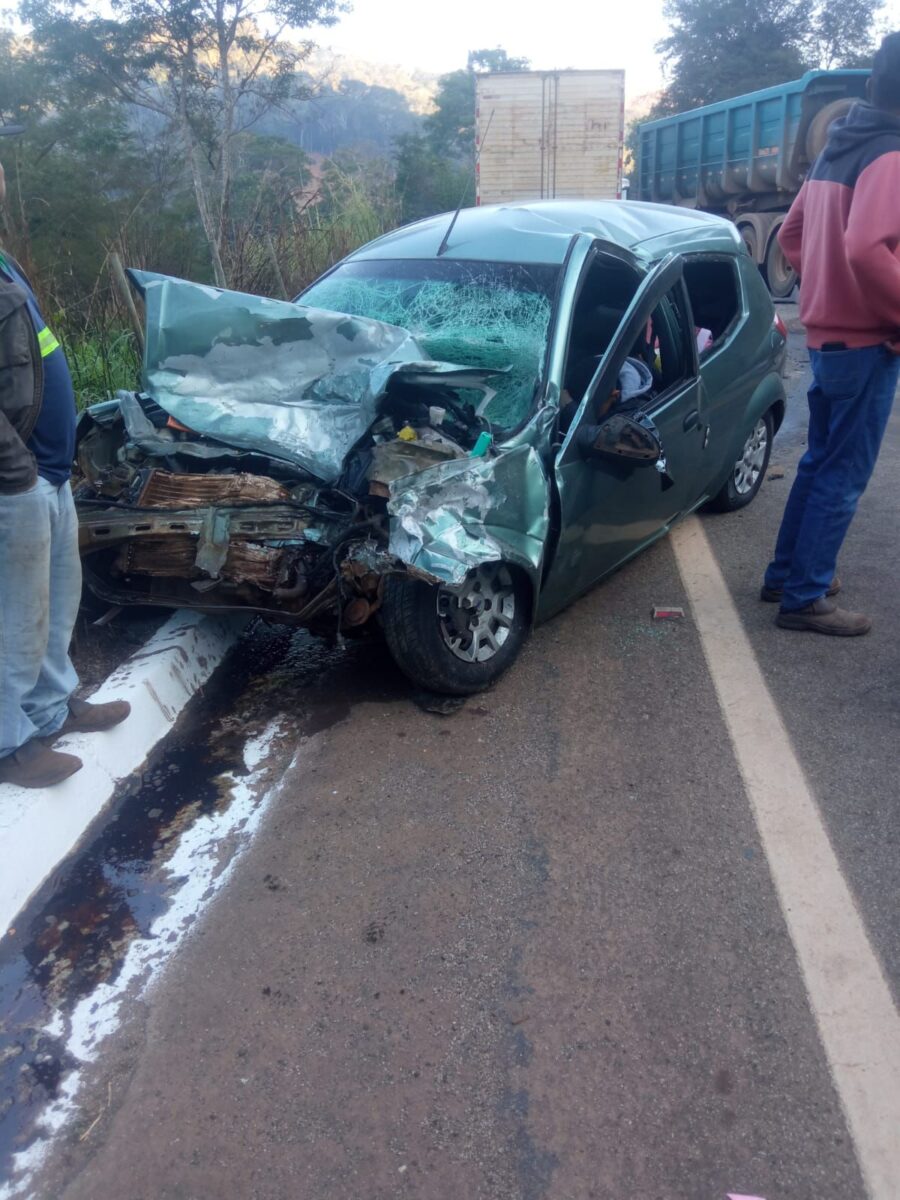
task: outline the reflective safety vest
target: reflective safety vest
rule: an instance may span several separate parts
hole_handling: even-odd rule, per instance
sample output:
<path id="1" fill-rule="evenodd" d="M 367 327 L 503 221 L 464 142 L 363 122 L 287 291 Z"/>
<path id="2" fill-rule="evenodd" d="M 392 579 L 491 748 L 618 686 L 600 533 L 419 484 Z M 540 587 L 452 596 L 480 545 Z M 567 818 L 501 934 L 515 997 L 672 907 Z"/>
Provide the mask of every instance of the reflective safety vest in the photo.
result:
<path id="1" fill-rule="evenodd" d="M 12 263 L 0 252 L 0 270 L 10 282 L 17 284 L 22 287 L 26 294 L 28 310 L 34 324 L 37 336 L 41 357 L 46 358 L 60 347 L 60 343 L 47 325 L 33 297 L 32 289 L 28 281 L 13 263 Z"/>

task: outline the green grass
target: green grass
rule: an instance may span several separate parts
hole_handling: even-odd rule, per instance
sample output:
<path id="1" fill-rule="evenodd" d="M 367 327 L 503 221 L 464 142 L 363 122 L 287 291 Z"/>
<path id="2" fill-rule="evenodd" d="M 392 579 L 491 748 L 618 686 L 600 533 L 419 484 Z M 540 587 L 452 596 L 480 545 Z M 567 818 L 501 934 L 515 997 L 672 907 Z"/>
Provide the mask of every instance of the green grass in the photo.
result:
<path id="1" fill-rule="evenodd" d="M 59 335 L 72 375 L 78 410 L 113 396 L 118 389 L 137 390 L 140 386 L 140 358 L 133 333 L 128 330 L 112 328 L 102 331 L 63 333 Z"/>

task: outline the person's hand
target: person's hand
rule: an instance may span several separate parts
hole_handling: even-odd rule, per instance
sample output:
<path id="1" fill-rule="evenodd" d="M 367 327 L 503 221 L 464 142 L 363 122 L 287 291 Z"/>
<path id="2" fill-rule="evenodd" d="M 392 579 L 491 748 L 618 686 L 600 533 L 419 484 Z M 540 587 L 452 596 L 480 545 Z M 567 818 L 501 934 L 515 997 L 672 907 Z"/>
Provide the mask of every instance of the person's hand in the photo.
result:
<path id="1" fill-rule="evenodd" d="M 897 337 L 885 343 L 887 349 L 893 354 L 900 357 L 900 336 Z"/>

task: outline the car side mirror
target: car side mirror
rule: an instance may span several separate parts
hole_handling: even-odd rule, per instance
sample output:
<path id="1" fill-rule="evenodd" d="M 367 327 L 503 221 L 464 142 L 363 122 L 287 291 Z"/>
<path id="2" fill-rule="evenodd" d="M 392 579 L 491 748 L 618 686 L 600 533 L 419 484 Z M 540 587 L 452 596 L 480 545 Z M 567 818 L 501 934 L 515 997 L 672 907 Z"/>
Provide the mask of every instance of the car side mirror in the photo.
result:
<path id="1" fill-rule="evenodd" d="M 643 422 L 635 417 L 620 413 L 614 414 L 598 425 L 585 425 L 578 433 L 578 446 L 583 457 L 589 461 L 626 463 L 635 466 L 656 466 L 663 457 L 663 449 L 658 435 L 649 422 Z"/>

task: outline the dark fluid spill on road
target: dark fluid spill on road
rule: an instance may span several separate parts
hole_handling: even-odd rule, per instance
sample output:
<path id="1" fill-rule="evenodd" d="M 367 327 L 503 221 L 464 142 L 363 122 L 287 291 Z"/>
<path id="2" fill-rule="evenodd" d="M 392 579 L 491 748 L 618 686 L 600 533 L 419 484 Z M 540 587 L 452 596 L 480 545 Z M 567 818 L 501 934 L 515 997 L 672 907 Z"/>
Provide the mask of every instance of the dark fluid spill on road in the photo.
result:
<path id="1" fill-rule="evenodd" d="M 379 642 L 361 639 L 336 648 L 301 631 L 257 624 L 245 635 L 141 773 L 123 786 L 112 810 L 102 817 L 96 836 L 45 885 L 0 944 L 0 1182 L 9 1175 L 12 1156 L 30 1143 L 41 1108 L 56 1096 L 61 1079 L 72 1065 L 62 1044 L 43 1030 L 54 1013 L 68 1013 L 101 983 L 115 978 L 133 938 L 149 936 L 154 920 L 167 909 L 175 881 L 164 867 L 183 830 L 199 818 L 229 803 L 228 775 L 246 775 L 243 752 L 246 743 L 280 717 L 282 734 L 272 752 L 274 768 L 288 764 L 298 739 L 319 732 L 345 718 L 356 703 L 406 701 L 411 693 Z"/>

